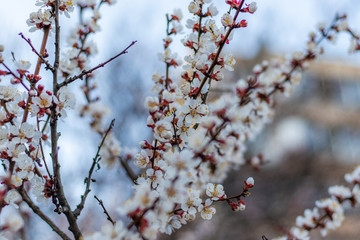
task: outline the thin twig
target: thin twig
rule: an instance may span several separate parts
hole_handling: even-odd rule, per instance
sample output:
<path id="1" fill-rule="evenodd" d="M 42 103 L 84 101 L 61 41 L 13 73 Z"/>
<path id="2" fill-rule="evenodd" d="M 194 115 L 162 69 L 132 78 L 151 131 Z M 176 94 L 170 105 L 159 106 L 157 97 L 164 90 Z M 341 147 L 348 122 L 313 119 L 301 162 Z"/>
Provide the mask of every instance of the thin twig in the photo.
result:
<path id="1" fill-rule="evenodd" d="M 122 166 L 126 172 L 127 176 L 136 184 L 137 175 L 136 175 L 126 161 L 121 157 L 119 157 L 119 160 Z"/>
<path id="2" fill-rule="evenodd" d="M 42 138 L 40 138 L 39 141 L 40 150 L 44 164 L 49 177 L 52 179 L 53 179 L 53 177 L 50 172 L 46 162 L 45 156 L 42 144 Z M 42 131 L 42 135 L 43 134 L 47 124 L 48 124 L 50 117 L 48 114 L 47 119 L 43 127 L 41 133 Z M 40 129 L 39 120 L 37 116 L 37 123 L 38 131 L 40 131 Z"/>
<path id="3" fill-rule="evenodd" d="M 20 36 L 29 44 L 32 49 L 33 52 L 41 59 L 44 64 L 45 62 L 46 67 L 52 71 L 54 71 L 53 66 L 46 60 L 45 59 L 41 54 L 37 52 L 37 51 L 32 44 L 30 39 L 28 38 L 24 38 L 26 37 L 22 34 L 24 33 L 19 33 Z"/>
<path id="4" fill-rule="evenodd" d="M 234 24 L 228 29 L 228 30 L 225 35 L 224 39 L 221 42 L 219 48 L 213 61 L 203 80 L 201 82 L 197 92 L 193 95 L 193 98 L 197 98 L 201 92 L 201 91 L 207 80 L 211 74 L 213 72 L 214 68 L 218 62 L 218 59 L 223 48 L 230 34 L 235 27 Z M 235 14 L 234 18 L 233 19 L 235 24 L 235 22 L 241 9 L 243 4 L 244 4 L 245 0 L 242 0 L 242 1 Z"/>
<path id="5" fill-rule="evenodd" d="M 15 75 L 15 73 L 13 73 L 9 67 L 3 62 L 2 64 L 9 72 L 14 78 L 20 81 L 20 82 L 27 91 L 29 91 L 29 88 L 24 84 L 22 79 Z"/>
<path id="6" fill-rule="evenodd" d="M 103 67 L 108 63 L 112 61 L 122 55 L 127 53 L 127 50 L 134 45 L 137 41 L 133 41 L 132 43 L 121 52 L 115 56 L 104 62 L 89 70 L 84 70 L 79 74 L 67 79 L 61 83 L 56 86 L 59 88 L 59 89 L 64 86 L 65 86 L 78 79 L 81 79 L 86 75 L 96 70 L 101 67 Z"/>
<path id="7" fill-rule="evenodd" d="M 94 156 L 93 161 L 87 177 L 85 180 L 86 185 L 84 193 L 81 197 L 81 201 L 77 206 L 73 213 L 76 218 L 80 215 L 82 210 L 84 207 L 86 199 L 90 191 L 90 187 L 92 180 L 91 178 L 94 171 L 95 167 L 99 162 L 101 160 L 100 151 L 103 145 L 108 134 L 111 130 L 113 128 L 115 119 L 113 119 L 110 124 L 109 127 L 104 135 L 96 153 L 95 158 Z"/>
<path id="8" fill-rule="evenodd" d="M 106 215 L 108 220 L 109 220 L 114 226 L 116 222 L 114 221 L 113 220 L 111 217 L 103 204 L 103 201 L 101 200 L 95 195 L 94 198 L 98 201 L 100 206 L 101 206 L 103 210 L 105 215 Z"/>
<path id="9" fill-rule="evenodd" d="M 43 213 L 40 209 L 30 198 L 26 192 L 23 188 L 20 188 L 18 191 L 24 201 L 25 201 L 35 214 L 36 214 L 42 219 L 51 227 L 53 231 L 57 233 L 62 239 L 67 240 L 71 240 L 71 238 L 70 238 L 60 229 L 58 227 L 50 218 Z"/>

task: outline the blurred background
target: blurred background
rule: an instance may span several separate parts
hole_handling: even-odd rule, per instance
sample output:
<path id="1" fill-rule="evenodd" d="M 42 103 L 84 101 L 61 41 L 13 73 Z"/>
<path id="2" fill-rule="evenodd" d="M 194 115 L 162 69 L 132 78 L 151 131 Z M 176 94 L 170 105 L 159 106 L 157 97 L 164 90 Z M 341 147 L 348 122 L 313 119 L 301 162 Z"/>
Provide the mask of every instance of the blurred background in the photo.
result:
<path id="1" fill-rule="evenodd" d="M 327 188 L 332 185 L 344 183 L 343 175 L 360 163 L 360 55 L 348 55 L 349 37 L 341 34 L 335 44 L 329 43 L 322 44 L 326 52 L 305 74 L 299 86 L 295 88 L 291 97 L 278 96 L 275 118 L 272 124 L 268 125 L 261 135 L 249 143 L 248 159 L 261 153 L 268 163 L 259 170 L 246 167 L 230 174 L 224 185 L 229 195 L 237 193 L 243 188 L 243 180 L 250 176 L 255 178 L 256 185 L 250 198 L 246 199 L 247 207 L 246 212 L 234 213 L 227 205 L 217 204 L 217 212 L 212 221 L 198 220 L 187 225 L 170 237 L 163 236 L 162 239 L 261 239 L 262 234 L 269 238 L 278 236 L 295 224 L 295 218 L 307 208 L 313 208 L 315 200 L 328 196 Z M 102 17 L 99 23 L 103 30 L 92 39 L 97 43 L 99 54 L 90 60 L 95 65 L 123 50 L 133 39 L 139 42 L 126 54 L 97 72 L 98 86 L 97 93 L 112 111 L 112 117 L 116 119 L 114 131 L 124 147 L 137 148 L 139 140 L 150 139 L 150 131 L 145 127 L 147 114 L 143 106 L 144 97 L 150 94 L 152 74 L 165 71 L 164 65 L 157 60 L 157 53 L 162 51 L 162 40 L 165 35 L 166 13 L 180 7 L 184 14 L 183 24 L 188 17 L 187 10 L 188 1 L 173 1 L 119 0 L 113 7 L 105 6 L 101 9 Z M 360 6 L 356 0 L 321 0 L 315 1 L 257 0 L 258 10 L 254 15 L 246 15 L 248 27 L 235 32 L 232 43 L 224 48 L 238 58 L 235 70 L 220 87 L 226 89 L 229 84 L 247 76 L 254 65 L 265 59 L 286 57 L 295 51 L 303 51 L 310 31 L 314 31 L 319 22 L 330 23 L 336 13 L 347 13 L 349 25 L 356 29 L 360 29 Z M 83 180 L 86 175 L 100 139 L 88 127 L 86 119 L 79 119 L 74 111 L 61 125 L 62 132 L 60 145 L 63 175 L 67 193 L 73 206 L 79 202 L 80 195 L 83 191 Z M 132 183 L 127 178 L 122 168 L 108 169 L 103 167 L 93 175 L 98 181 L 92 185 L 92 192 L 86 204 L 87 211 L 81 217 L 81 227 L 87 232 L 99 228 L 107 219 L 91 195 L 96 194 L 104 203 L 114 218 L 117 214 L 116 207 L 129 196 Z M 29 33 L 26 23 L 29 13 L 36 10 L 35 1 L 23 0 L 3 1 L 0 13 L 1 30 L 0 43 L 4 45 L 6 62 L 11 59 L 11 51 L 20 59 L 33 61 L 37 58 L 17 33 L 22 32 L 37 46 L 41 41 L 41 32 Z M 27 214 L 30 210 L 22 205 L 24 215 L 28 216 L 26 231 L 20 239 L 58 239 L 36 216 Z M 329 235 L 326 239 L 356 239 L 360 234 L 360 223 L 359 210 L 346 213 L 347 217 L 342 227 Z M 62 17 L 62 39 L 64 43 L 77 18 L 76 11 L 69 19 Z M 220 12 L 216 20 L 228 9 L 223 0 L 213 0 Z M 73 91 L 79 95 L 78 104 L 85 103 L 77 84 L 73 84 Z M 184 56 L 182 45 L 177 40 L 172 49 Z M 66 227 L 65 217 L 52 215 L 59 221 Z M 53 53 L 53 43 L 50 39 L 48 51 Z M 320 239 L 318 232 L 313 232 L 314 239 Z M 5 208 L 2 215 L 10 213 L 11 209 Z M 43 209 L 53 210 L 48 206 L 42 205 Z M 122 192 L 114 196 L 113 192 Z"/>

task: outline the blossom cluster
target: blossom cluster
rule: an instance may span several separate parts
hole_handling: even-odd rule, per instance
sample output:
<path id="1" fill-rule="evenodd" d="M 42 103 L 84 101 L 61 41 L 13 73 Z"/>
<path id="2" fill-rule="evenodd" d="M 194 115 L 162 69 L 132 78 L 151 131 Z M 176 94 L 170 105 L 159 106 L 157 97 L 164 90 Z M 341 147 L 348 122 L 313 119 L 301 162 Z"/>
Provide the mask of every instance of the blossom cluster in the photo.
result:
<path id="1" fill-rule="evenodd" d="M 212 84 L 224 80 L 225 70 L 233 72 L 236 62 L 233 56 L 222 52 L 223 48 L 232 41 L 234 32 L 248 26 L 246 15 L 256 13 L 257 5 L 254 1 L 246 4 L 244 0 L 225 0 L 230 10 L 222 14 L 219 23 L 214 18 L 219 12 L 212 0 L 191 0 L 187 8 L 192 17 L 186 21 L 185 30 L 181 22 L 183 15 L 179 8 L 167 16 L 166 36 L 163 40 L 164 51 L 158 54 L 159 60 L 165 64 L 165 74 L 157 73 L 152 76 L 154 84 L 152 96 L 146 97 L 144 104 L 149 113 L 146 123 L 153 134 L 153 139 L 141 141 L 139 153 L 133 154 L 132 150 L 124 148 L 106 125 L 106 120 L 111 111 L 93 95 L 96 85 L 90 59 L 98 50 L 90 36 L 99 31 L 100 7 L 104 4 L 114 4 L 113 0 L 38 0 L 39 11 L 31 14 L 27 22 L 31 32 L 41 28 L 44 33 L 43 46 L 39 53 L 34 49 L 29 39 L 24 38 L 39 57 L 34 73 L 30 73 L 31 63 L 24 60 L 14 60 L 15 72 L 8 67 L 1 54 L 0 62 L 5 69 L 0 71 L 0 75 L 9 78 L 9 84 L 0 86 L 0 155 L 5 174 L 1 176 L 0 209 L 8 205 L 17 207 L 22 198 L 37 214 L 41 215 L 27 194 L 28 184 L 37 202 L 54 202 L 57 213 L 64 213 L 69 221 L 69 228 L 75 238 L 92 239 L 156 239 L 160 232 L 170 234 L 200 215 L 204 220 L 210 220 L 216 212 L 216 204 L 226 203 L 234 212 L 246 210 L 245 199 L 256 182 L 251 176 L 245 180 L 243 189 L 229 197 L 222 184 L 231 169 L 237 169 L 245 164 L 246 141 L 255 137 L 272 118 L 275 93 L 290 94 L 294 85 L 300 81 L 302 71 L 324 50 L 318 45 L 323 39 L 334 40 L 339 32 L 348 32 L 352 38 L 349 52 L 360 51 L 359 36 L 347 26 L 346 15 L 336 17 L 331 26 L 320 25 L 317 33 L 311 33 L 305 51 L 294 53 L 292 57 L 284 61 L 264 61 L 253 68 L 252 74 L 245 79 L 238 80 L 232 92 L 212 101 L 208 101 Z M 80 107 L 80 116 L 90 117 L 90 128 L 103 137 L 98 153 L 89 172 L 89 177 L 85 179 L 86 189 L 79 205 L 72 212 L 63 193 L 59 171 L 56 121 L 67 116 L 66 111 L 75 107 L 76 98 L 69 90 L 69 84 L 78 79 L 83 79 L 82 91 L 87 103 Z M 132 160 L 141 174 L 136 177 L 128 171 L 128 175 L 134 180 L 133 195 L 117 210 L 129 219 L 127 227 L 121 220 L 102 225 L 101 231 L 85 236 L 77 229 L 76 220 L 85 204 L 86 197 L 90 191 L 91 174 L 101 154 L 101 163 L 113 168 L 118 162 L 129 168 L 127 161 Z M 305 210 L 304 215 L 297 218 L 295 227 L 285 236 L 279 239 L 309 239 L 308 232 L 319 227 L 323 235 L 340 225 L 344 218 L 343 203 L 349 200 L 354 207 L 360 200 L 360 166 L 344 177 L 353 187 L 336 186 L 329 188 L 330 198 L 317 201 L 314 210 Z M 68 46 L 61 54 L 56 56 L 54 65 L 47 63 L 48 54 L 45 47 L 48 34 L 60 12 L 67 16 L 76 8 L 80 8 L 80 23 L 72 30 L 67 42 Z M 188 54 L 183 58 L 171 49 L 172 43 L 183 30 L 187 32 L 181 41 Z M 40 73 L 41 64 L 45 64 L 47 69 L 53 73 L 55 82 L 52 89 L 47 89 Z M 17 232 L 24 223 L 19 216 L 11 216 L 2 228 Z M 44 150 L 47 145 L 51 145 L 53 173 L 48 168 Z M 262 163 L 261 157 L 254 157 L 251 163 L 254 167 Z M 49 225 L 61 236 L 67 236 L 47 221 Z M 0 52 L 5 49 L 0 45 Z"/>
<path id="2" fill-rule="evenodd" d="M 65 118 L 67 114 L 66 111 L 75 107 L 75 96 L 65 86 L 55 92 L 51 89 L 45 87 L 45 81 L 40 74 L 40 69 L 41 63 L 47 61 L 48 54 L 44 47 L 39 54 L 39 60 L 35 67 L 34 73 L 30 73 L 32 64 L 28 61 L 24 60 L 13 60 L 15 71 L 7 65 L 7 59 L 2 59 L 1 63 L 5 69 L 0 71 L 2 76 L 8 78 L 6 85 L 0 85 L 0 157 L 4 170 L 1 174 L 0 201 L 0 211 L 7 205 L 17 206 L 21 197 L 18 191 L 23 188 L 25 183 L 30 183 L 32 193 L 39 202 L 52 199 L 52 187 L 48 184 L 53 180 L 53 176 L 48 169 L 45 154 L 45 147 L 51 143 L 49 130 L 50 120 L 53 111 L 55 118 Z M 28 22 L 30 27 L 30 31 L 34 31 L 33 27 L 40 29 L 44 29 L 44 38 L 43 43 L 47 40 L 49 28 L 53 21 L 54 11 L 54 1 L 37 1 L 40 8 L 37 13 L 32 13 Z M 60 1 L 60 11 L 65 12 L 71 12 L 73 8 L 72 1 Z M 8 219 L 9 223 L 19 224 L 24 221 L 14 221 L 21 216 L 15 215 Z M 32 46 L 31 42 L 21 34 L 22 37 Z M 23 226 L 17 226 L 18 231 Z M 1 52 L 5 50 L 1 45 Z M 11 227 L 7 229 L 15 229 Z"/>
<path id="3" fill-rule="evenodd" d="M 353 207 L 357 206 L 360 202 L 360 165 L 354 169 L 353 172 L 345 174 L 345 180 L 353 186 L 349 187 L 338 185 L 332 186 L 327 190 L 331 197 L 317 200 L 313 209 L 306 209 L 303 216 L 298 216 L 296 219 L 296 226 L 292 228 L 286 236 L 276 238 L 276 240 L 310 240 L 309 232 L 315 229 L 319 229 L 322 236 L 326 236 L 329 230 L 333 230 L 337 228 L 341 225 L 345 218 L 344 213 L 345 208 L 349 206 L 349 204 Z"/>
<path id="4" fill-rule="evenodd" d="M 43 29 L 46 28 L 52 28 L 54 21 L 55 0 L 37 0 L 36 5 L 40 7 L 40 9 L 36 12 L 32 12 L 30 15 L 29 19 L 27 21 L 28 26 L 30 26 L 30 32 Z M 74 10 L 74 5 L 73 0 L 60 0 L 59 3 L 59 10 L 60 12 L 65 14 L 65 16 L 70 17 L 70 13 Z"/>
<path id="5" fill-rule="evenodd" d="M 222 18 L 222 27 L 218 28 L 214 20 L 210 18 L 210 12 L 216 13 L 212 5 L 205 9 L 206 2 L 192 1 L 189 6 L 189 10 L 195 17 L 187 21 L 187 27 L 193 31 L 182 40 L 184 46 L 191 49 L 191 53 L 184 58 L 183 71 L 180 76 L 170 74 L 171 68 L 179 65 L 178 55 L 170 51 L 169 47 L 172 41 L 170 37 L 175 31 L 168 31 L 164 43 L 164 53 L 159 54 L 159 59 L 166 64 L 166 75 L 156 74 L 152 77 L 155 84 L 153 91 L 157 96 L 146 97 L 145 104 L 150 114 L 146 123 L 154 132 L 153 142 L 144 141 L 140 143 L 142 150 L 135 158 L 135 164 L 141 168 L 146 168 L 145 175 L 138 178 L 134 196 L 127 202 L 121 211 L 133 220 L 129 228 L 136 227 L 141 236 L 147 239 L 154 239 L 158 231 L 168 233 L 195 218 L 195 213 L 200 212 L 202 219 L 210 219 L 216 211 L 214 202 L 226 200 L 231 208 L 236 211 L 245 209 L 245 204 L 239 196 L 247 196 L 244 192 L 235 197 L 236 202 L 230 200 L 225 193 L 222 185 L 212 184 L 222 182 L 232 168 L 237 168 L 244 164 L 245 141 L 252 138 L 269 122 L 273 113 L 274 93 L 279 92 L 290 94 L 293 85 L 299 82 L 302 70 L 323 51 L 319 44 L 324 38 L 331 40 L 331 36 L 343 30 L 338 27 L 344 25 L 346 16 L 338 16 L 328 29 L 320 29 L 318 34 L 312 33 L 305 51 L 294 53 L 292 57 L 285 62 L 264 62 L 254 67 L 252 76 L 238 81 L 234 94 L 225 95 L 213 102 L 207 102 L 207 97 L 212 81 L 222 81 L 224 69 L 233 70 L 234 58 L 230 55 L 220 56 L 221 48 L 231 40 L 231 31 L 236 28 L 245 27 L 244 20 L 237 23 L 235 18 L 230 21 L 226 13 Z M 234 7 L 237 11 L 253 13 L 256 5 L 252 3 L 244 6 L 252 10 L 245 10 L 238 5 Z M 181 18 L 177 16 L 168 19 L 168 24 Z M 200 198 L 205 191 L 209 199 Z M 319 206 L 326 203 L 319 202 Z"/>

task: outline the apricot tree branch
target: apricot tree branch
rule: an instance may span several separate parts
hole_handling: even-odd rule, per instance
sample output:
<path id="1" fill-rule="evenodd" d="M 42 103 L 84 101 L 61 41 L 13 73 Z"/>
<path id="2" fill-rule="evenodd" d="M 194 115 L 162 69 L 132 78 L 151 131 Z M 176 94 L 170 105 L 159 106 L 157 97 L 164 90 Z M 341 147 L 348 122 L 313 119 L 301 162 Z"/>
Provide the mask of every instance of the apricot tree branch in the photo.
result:
<path id="1" fill-rule="evenodd" d="M 235 25 L 233 24 L 228 30 L 220 43 L 218 50 L 212 63 L 209 69 L 206 73 L 204 78 L 201 82 L 198 90 L 193 96 L 193 98 L 197 98 L 201 92 L 202 89 L 214 69 L 214 68 L 218 62 L 218 59 L 223 48 L 226 43 L 228 38 L 230 35 L 230 34 L 235 27 Z M 242 0 L 241 4 L 240 5 L 237 9 L 233 20 L 235 24 L 235 22 L 239 14 L 243 4 L 244 4 L 245 0 Z"/>
<path id="2" fill-rule="evenodd" d="M 58 201 L 56 210 L 59 214 L 64 213 L 68 221 L 69 225 L 69 229 L 73 234 L 76 240 L 80 239 L 82 238 L 82 234 L 77 223 L 77 219 L 73 213 L 65 195 L 61 179 L 60 169 L 60 165 L 58 157 L 58 142 L 59 134 L 57 131 L 57 124 L 58 116 L 56 108 L 56 105 L 51 107 L 50 121 L 51 135 L 51 155 L 53 167 L 54 183 L 54 200 Z M 59 66 L 60 52 L 60 37 L 59 14 L 59 0 L 56 0 L 54 9 L 55 13 L 55 60 L 53 66 L 54 69 L 53 74 L 53 93 L 56 97 L 59 90 L 57 82 L 58 80 L 57 75 Z"/>
<path id="3" fill-rule="evenodd" d="M 113 221 L 113 219 L 111 217 L 103 204 L 103 201 L 101 200 L 95 195 L 94 197 L 98 202 L 100 206 L 101 206 L 103 210 L 105 215 L 106 215 L 108 220 L 114 225 L 115 225 L 115 221 Z"/>
<path id="4" fill-rule="evenodd" d="M 137 177 L 133 170 L 131 168 L 125 160 L 121 157 L 119 157 L 119 160 L 122 166 L 126 172 L 127 176 L 136 184 L 135 179 L 136 181 Z"/>
<path id="5" fill-rule="evenodd" d="M 81 79 L 86 75 L 96 70 L 101 67 L 103 67 L 108 63 L 112 61 L 122 55 L 127 53 L 127 50 L 134 45 L 137 41 L 133 41 L 132 43 L 121 52 L 108 60 L 88 70 L 84 70 L 79 74 L 67 79 L 61 83 L 56 86 L 59 88 L 59 89 L 64 86 L 65 86 L 78 79 Z"/>
<path id="6" fill-rule="evenodd" d="M 81 201 L 77 206 L 73 213 L 76 218 L 80 215 L 84 207 L 86 199 L 90 191 L 90 187 L 92 180 L 91 178 L 94 170 L 95 169 L 95 165 L 96 167 L 101 159 L 100 152 L 100 151 L 103 145 L 108 134 L 111 130 L 113 128 L 115 119 L 113 119 L 110 124 L 107 130 L 104 135 L 96 153 L 95 158 L 94 156 L 93 161 L 87 177 L 85 180 L 86 185 L 84 193 L 81 197 Z"/>
<path id="7" fill-rule="evenodd" d="M 40 209 L 31 199 L 23 188 L 20 188 L 18 191 L 22 198 L 32 210 L 35 214 L 36 214 L 42 219 L 51 227 L 53 231 L 57 233 L 62 239 L 67 240 L 72 240 L 60 229 L 59 229 L 57 225 L 47 216 L 43 213 Z"/>
<path id="8" fill-rule="evenodd" d="M 32 49 L 32 50 L 39 58 L 44 64 L 45 62 L 46 67 L 52 71 L 54 71 L 53 66 L 46 60 L 45 59 L 43 55 L 44 53 L 42 54 L 38 53 L 38 52 L 32 44 L 30 39 L 28 38 L 24 38 L 26 37 L 22 34 L 24 33 L 19 33 L 20 36 L 29 44 Z"/>

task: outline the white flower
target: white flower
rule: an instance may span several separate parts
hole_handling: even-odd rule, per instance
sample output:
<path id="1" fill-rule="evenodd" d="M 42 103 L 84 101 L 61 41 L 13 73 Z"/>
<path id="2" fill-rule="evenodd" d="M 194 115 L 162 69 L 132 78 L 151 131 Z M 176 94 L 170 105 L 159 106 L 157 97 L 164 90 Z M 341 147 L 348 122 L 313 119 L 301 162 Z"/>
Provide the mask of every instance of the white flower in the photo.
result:
<path id="1" fill-rule="evenodd" d="M 360 203 L 360 187 L 357 183 L 352 190 L 352 195 L 355 199 L 358 204 Z"/>
<path id="2" fill-rule="evenodd" d="M 46 10 L 40 9 L 36 12 L 33 12 L 31 13 L 29 18 L 27 21 L 28 26 L 32 27 L 28 30 L 31 32 L 38 30 L 36 29 L 41 29 L 45 26 L 47 26 L 51 25 L 54 19 L 50 9 L 44 9 Z"/>
<path id="3" fill-rule="evenodd" d="M 12 175 L 11 178 L 11 184 L 12 184 L 16 187 L 18 187 L 22 185 L 22 179 L 16 176 L 17 175 Z"/>
<path id="4" fill-rule="evenodd" d="M 244 211 L 246 208 L 246 206 L 244 202 L 242 201 L 240 201 L 239 205 L 239 209 L 240 211 Z"/>
<path id="5" fill-rule="evenodd" d="M 43 92 L 39 97 L 35 97 L 32 99 L 33 103 L 37 105 L 38 106 L 40 107 L 38 108 L 47 108 L 51 106 L 52 104 L 52 96 L 45 92 Z"/>
<path id="6" fill-rule="evenodd" d="M 159 110 L 159 99 L 157 97 L 153 97 L 149 96 L 147 97 L 146 98 L 144 104 L 145 107 L 148 108 L 151 113 L 152 113 Z"/>
<path id="7" fill-rule="evenodd" d="M 211 183 L 208 183 L 206 188 L 206 192 L 207 196 L 208 196 L 213 200 L 217 200 L 222 198 L 226 198 L 225 191 L 224 193 L 223 186 L 221 184 L 215 185 Z"/>
<path id="8" fill-rule="evenodd" d="M 333 199 L 327 198 L 315 202 L 316 206 L 323 209 L 324 210 L 329 214 L 331 215 L 331 219 L 330 217 L 325 223 L 325 226 L 321 230 L 322 237 L 326 235 L 328 230 L 334 229 L 340 226 L 344 219 L 344 212 L 343 208 L 340 203 L 337 200 Z"/>
<path id="9" fill-rule="evenodd" d="M 353 184 L 358 183 L 360 183 L 360 165 L 356 167 L 352 173 L 349 173 L 345 174 L 345 180 L 349 183 Z"/>
<path id="10" fill-rule="evenodd" d="M 56 108 L 57 112 L 59 112 L 62 117 L 66 117 L 67 114 L 66 113 L 65 109 L 73 109 L 75 108 L 76 100 L 75 95 L 69 91 L 67 87 L 65 86 L 58 91 L 58 95 L 57 97 L 58 101 L 56 104 Z"/>
<path id="11" fill-rule="evenodd" d="M 191 2 L 188 7 L 189 12 L 195 14 L 200 10 L 199 4 L 196 2 Z"/>
<path id="12" fill-rule="evenodd" d="M 9 191 L 8 191 L 4 200 L 5 200 L 5 202 L 15 207 L 15 208 L 19 208 L 18 207 L 17 203 L 21 202 L 21 198 L 22 199 L 20 195 L 17 191 L 18 190 L 12 189 Z"/>
<path id="13" fill-rule="evenodd" d="M 33 178 L 34 174 L 33 168 L 34 168 L 33 160 L 25 154 L 20 154 L 18 157 L 14 158 L 14 159 L 16 163 L 16 167 L 18 170 L 15 175 L 22 179 L 25 179 L 30 180 Z"/>
<path id="14" fill-rule="evenodd" d="M 171 31 L 176 34 L 181 32 L 183 28 L 183 25 L 177 22 L 172 22 L 172 27 Z M 177 60 L 180 61 L 181 63 L 181 60 Z"/>
<path id="15" fill-rule="evenodd" d="M 344 186 L 341 186 L 337 185 L 335 186 L 329 187 L 328 191 L 330 195 L 332 195 L 338 198 L 343 199 L 350 198 L 352 196 L 351 191 L 350 189 Z"/>
<path id="16" fill-rule="evenodd" d="M 226 27 L 233 25 L 233 20 L 232 16 L 228 13 L 226 13 L 222 16 L 221 21 L 221 22 L 225 28 Z"/>
<path id="17" fill-rule="evenodd" d="M 314 208 L 313 210 L 307 209 L 304 212 L 304 217 L 302 216 L 298 216 L 296 219 L 296 225 L 301 228 L 312 228 L 316 227 L 317 223 L 317 221 L 320 217 L 320 215 L 318 209 L 319 208 Z"/>
<path id="18" fill-rule="evenodd" d="M 20 215 L 16 214 L 10 214 L 6 220 L 5 226 L 6 225 L 9 229 L 11 231 L 16 232 L 20 230 L 24 225 L 24 221 L 22 217 Z"/>
<path id="19" fill-rule="evenodd" d="M 144 168 L 149 164 L 150 160 L 149 156 L 148 156 L 144 150 L 142 150 L 141 153 L 136 154 L 134 158 L 134 161 L 135 165 L 136 165 L 141 168 Z"/>
<path id="20" fill-rule="evenodd" d="M 236 63 L 236 62 L 235 58 L 231 55 L 226 55 L 224 58 L 224 65 L 225 69 L 230 70 L 228 71 L 232 71 L 234 70 L 234 66 Z"/>
<path id="21" fill-rule="evenodd" d="M 44 179 L 40 178 L 39 176 L 35 175 L 31 180 L 31 190 L 32 194 L 36 197 L 37 202 L 45 202 L 47 205 L 50 201 L 50 198 L 46 198 L 43 191 L 44 189 L 45 182 Z"/>
<path id="22" fill-rule="evenodd" d="M 201 212 L 201 217 L 206 220 L 210 220 L 212 217 L 216 212 L 216 210 L 214 206 L 211 206 L 212 202 L 210 199 L 207 199 L 204 204 L 201 204 L 198 209 L 199 212 Z"/>
<path id="23" fill-rule="evenodd" d="M 94 7 L 96 5 L 97 1 L 98 0 L 75 0 L 76 3 L 82 7 Z"/>
<path id="24" fill-rule="evenodd" d="M 310 240 L 309 233 L 309 232 L 303 229 L 297 228 L 298 227 L 294 227 L 291 229 L 291 233 L 295 239 L 304 240 Z"/>
<path id="25" fill-rule="evenodd" d="M 201 192 L 190 188 L 188 190 L 188 198 L 185 202 L 181 204 L 181 209 L 189 213 L 190 214 L 196 214 L 196 207 L 200 206 L 200 205 L 202 202 L 201 198 L 199 197 Z"/>
<path id="26" fill-rule="evenodd" d="M 30 68 L 31 64 L 29 61 L 21 60 L 17 61 L 14 61 L 14 63 L 18 70 L 26 71 Z"/>
<path id="27" fill-rule="evenodd" d="M 250 13 L 254 13 L 257 9 L 257 5 L 256 2 L 251 2 L 248 7 L 249 7 L 249 11 Z"/>
<path id="28" fill-rule="evenodd" d="M 191 99 L 187 99 L 183 106 L 179 109 L 180 115 L 185 118 L 186 123 L 191 124 L 193 124 L 193 122 L 198 123 L 200 123 L 201 119 L 209 113 L 208 106 L 204 104 L 201 104 L 199 98 L 195 99 L 189 98 Z"/>
<path id="29" fill-rule="evenodd" d="M 216 16 L 218 13 L 219 12 L 214 4 L 211 4 L 208 8 L 208 12 L 210 15 L 211 16 Z"/>
<path id="30" fill-rule="evenodd" d="M 177 8 L 178 9 L 174 9 L 172 16 L 174 16 L 172 17 L 179 21 L 180 20 L 184 17 L 183 16 L 181 9 Z"/>
<path id="31" fill-rule="evenodd" d="M 132 240 L 139 239 L 139 236 L 135 237 L 136 235 L 131 233 L 124 227 L 122 222 L 121 221 L 117 221 L 114 225 L 109 222 L 106 222 L 101 228 L 101 232 L 97 232 L 93 234 L 88 236 L 84 236 L 84 240 L 96 240 L 101 239 L 108 240 L 112 240 L 127 239 Z"/>
<path id="32" fill-rule="evenodd" d="M 14 135 L 14 138 L 11 140 L 15 143 L 24 143 L 28 142 L 28 139 L 32 139 L 33 137 L 33 141 L 39 140 L 42 135 L 41 132 L 37 131 L 35 126 L 32 125 L 26 122 L 24 122 L 20 127 L 20 128 L 17 126 L 11 126 L 10 129 L 10 133 Z"/>
<path id="33" fill-rule="evenodd" d="M 161 169 L 157 170 L 152 169 L 154 168 L 150 168 L 146 170 L 146 173 L 151 182 L 152 187 L 155 188 L 156 188 L 163 179 L 163 173 Z"/>
<path id="34" fill-rule="evenodd" d="M 348 28 L 348 24 L 346 20 L 342 20 L 344 21 L 340 21 L 337 26 L 339 31 L 346 31 Z"/>
<path id="35" fill-rule="evenodd" d="M 246 181 L 246 185 L 250 186 L 248 187 L 253 187 L 254 185 L 254 179 L 251 177 L 249 177 Z"/>
<path id="36" fill-rule="evenodd" d="M 154 129 L 154 137 L 159 140 L 163 142 L 167 141 L 171 139 L 173 135 L 172 132 L 172 127 L 171 123 L 164 119 L 157 122 L 156 123 Z"/>
<path id="37" fill-rule="evenodd" d="M 13 85 L 4 86 L 0 85 L 0 99 L 6 100 L 10 100 L 13 99 L 20 94 L 16 87 L 12 86 Z"/>

